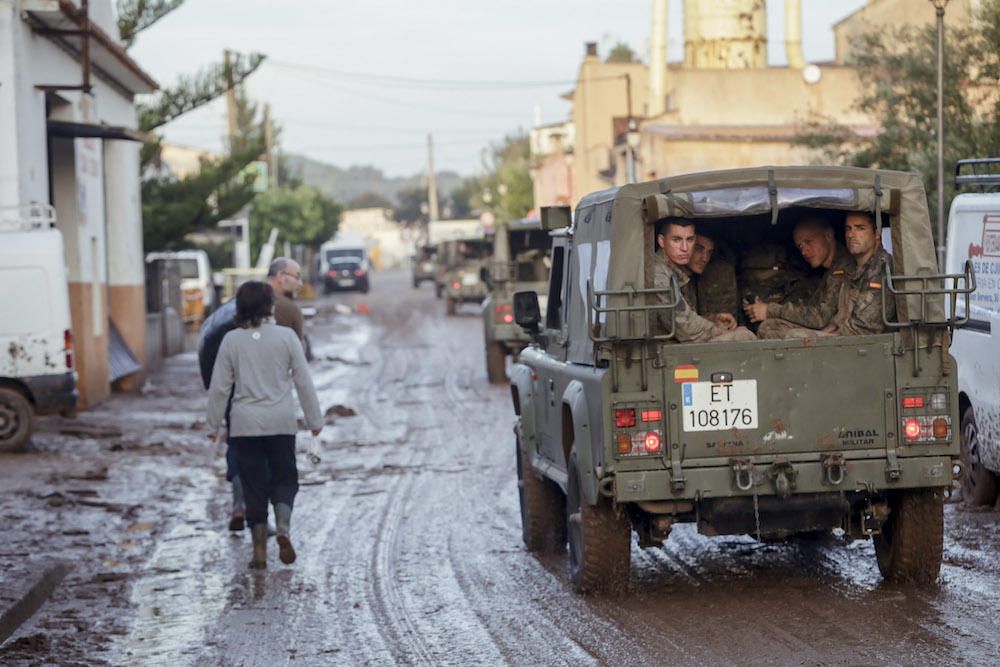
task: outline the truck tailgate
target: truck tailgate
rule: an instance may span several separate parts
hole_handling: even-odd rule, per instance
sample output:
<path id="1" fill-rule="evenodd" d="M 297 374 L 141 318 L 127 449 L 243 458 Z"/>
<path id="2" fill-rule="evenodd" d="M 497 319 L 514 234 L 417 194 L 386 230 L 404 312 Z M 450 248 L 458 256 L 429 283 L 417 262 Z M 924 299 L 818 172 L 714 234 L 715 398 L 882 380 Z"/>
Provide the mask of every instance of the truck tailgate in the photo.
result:
<path id="1" fill-rule="evenodd" d="M 887 405 L 892 405 L 895 385 L 891 335 L 863 338 L 830 338 L 804 344 L 800 341 L 776 341 L 763 348 L 755 343 L 740 351 L 730 346 L 703 345 L 689 351 L 675 345 L 668 348 L 663 383 L 668 406 L 670 442 L 679 444 L 681 458 L 695 465 L 698 459 L 760 455 L 786 455 L 835 451 L 849 456 L 850 451 L 885 449 Z"/>

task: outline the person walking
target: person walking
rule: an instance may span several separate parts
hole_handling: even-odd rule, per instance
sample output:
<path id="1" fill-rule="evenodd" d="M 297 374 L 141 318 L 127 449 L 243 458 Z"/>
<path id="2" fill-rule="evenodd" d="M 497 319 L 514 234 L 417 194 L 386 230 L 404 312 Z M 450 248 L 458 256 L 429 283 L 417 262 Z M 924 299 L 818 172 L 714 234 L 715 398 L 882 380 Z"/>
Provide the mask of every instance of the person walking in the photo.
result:
<path id="1" fill-rule="evenodd" d="M 226 425 L 226 409 L 232 392 L 227 441 L 234 451 L 246 509 L 246 519 L 251 529 L 253 548 L 251 568 L 266 568 L 266 557 L 268 501 L 274 506 L 280 560 L 286 564 L 294 563 L 296 556 L 290 537 L 290 521 L 298 484 L 295 454 L 296 413 L 292 393 L 293 385 L 301 403 L 307 426 L 315 436 L 322 431 L 323 418 L 300 341 L 292 329 L 276 325 L 272 319 L 274 296 L 272 288 L 267 283 L 252 281 L 243 284 L 236 293 L 236 328 L 226 334 L 219 349 L 210 384 L 207 420 L 213 437 Z"/>

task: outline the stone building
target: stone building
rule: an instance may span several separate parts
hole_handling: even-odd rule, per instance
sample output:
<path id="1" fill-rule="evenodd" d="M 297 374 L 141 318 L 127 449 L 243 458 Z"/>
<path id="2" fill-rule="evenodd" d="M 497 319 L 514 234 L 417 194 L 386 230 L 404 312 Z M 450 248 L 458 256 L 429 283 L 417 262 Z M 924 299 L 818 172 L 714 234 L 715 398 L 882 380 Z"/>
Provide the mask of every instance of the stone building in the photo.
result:
<path id="1" fill-rule="evenodd" d="M 39 204 L 53 205 L 64 242 L 81 407 L 92 406 L 107 397 L 115 380 L 126 389 L 140 378 L 145 351 L 145 300 L 139 167 L 141 140 L 133 97 L 158 90 L 156 82 L 122 49 L 110 0 L 0 0 L 0 159 L 0 206 L 7 208 Z"/>

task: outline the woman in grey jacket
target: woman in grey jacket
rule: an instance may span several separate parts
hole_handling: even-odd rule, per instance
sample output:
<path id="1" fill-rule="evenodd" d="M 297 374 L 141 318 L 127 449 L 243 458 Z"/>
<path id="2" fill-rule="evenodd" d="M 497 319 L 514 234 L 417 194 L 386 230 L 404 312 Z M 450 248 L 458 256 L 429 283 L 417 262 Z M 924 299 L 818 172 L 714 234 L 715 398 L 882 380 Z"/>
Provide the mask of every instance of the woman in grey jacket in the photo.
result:
<path id="1" fill-rule="evenodd" d="M 219 349 L 209 390 L 208 425 L 214 435 L 224 427 L 227 400 L 233 391 L 229 425 L 230 446 L 235 447 L 237 466 L 245 497 L 246 516 L 253 538 L 252 568 L 266 568 L 267 514 L 268 500 L 274 505 L 280 560 L 287 565 L 294 562 L 296 556 L 289 535 L 291 512 L 299 484 L 294 451 L 297 423 L 292 389 L 293 383 L 309 427 L 315 436 L 322 430 L 323 417 L 309 372 L 301 343 L 292 329 L 275 325 L 271 319 L 274 298 L 271 286 L 262 282 L 252 281 L 243 284 L 237 292 L 235 322 L 239 327 L 226 334 Z"/>

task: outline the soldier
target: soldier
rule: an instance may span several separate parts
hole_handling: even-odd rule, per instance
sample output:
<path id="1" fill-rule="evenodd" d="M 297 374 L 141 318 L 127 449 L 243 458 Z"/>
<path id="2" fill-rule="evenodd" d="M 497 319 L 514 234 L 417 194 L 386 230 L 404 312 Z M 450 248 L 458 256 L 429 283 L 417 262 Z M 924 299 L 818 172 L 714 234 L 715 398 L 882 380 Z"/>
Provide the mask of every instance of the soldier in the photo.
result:
<path id="1" fill-rule="evenodd" d="M 869 213 L 848 213 L 845 222 L 846 245 L 856 264 L 841 292 L 840 306 L 834 321 L 826 330 L 836 335 L 870 335 L 884 332 L 886 327 L 883 320 L 881 291 L 885 262 L 892 262 L 892 256 L 881 246 L 881 239 L 877 237 L 873 218 Z M 891 298 L 886 301 L 886 318 L 892 321 L 895 317 L 895 301 Z"/>
<path id="2" fill-rule="evenodd" d="M 754 303 L 744 302 L 744 311 L 751 322 L 761 322 L 757 335 L 763 339 L 798 338 L 816 338 L 833 320 L 838 311 L 841 288 L 848 273 L 855 265 L 848 251 L 835 240 L 832 227 L 827 220 L 817 217 L 809 217 L 798 222 L 793 231 L 794 244 L 808 264 L 815 269 L 822 267 L 826 269 L 818 288 L 809 299 L 795 303 L 764 303 L 756 296 Z"/>
<path id="3" fill-rule="evenodd" d="M 657 223 L 656 240 L 659 251 L 655 253 L 654 276 L 654 287 L 661 289 L 671 286 L 671 276 L 675 277 L 680 290 L 680 302 L 672 312 L 668 310 L 657 311 L 657 319 L 668 332 L 673 318 L 674 340 L 678 342 L 721 342 L 755 340 L 755 335 L 744 327 L 737 327 L 734 319 L 731 326 L 721 326 L 697 314 L 685 295 L 691 277 L 685 268 L 690 262 L 695 243 L 695 232 L 693 222 L 679 218 L 666 218 Z M 660 294 L 660 302 L 671 303 L 666 294 Z"/>
<path id="4" fill-rule="evenodd" d="M 691 258 L 686 268 L 693 279 L 694 286 L 693 297 L 689 302 L 699 314 L 728 330 L 736 326 L 735 314 L 738 306 L 737 287 L 735 268 L 732 263 L 717 254 L 715 241 L 702 228 L 697 228 Z"/>

